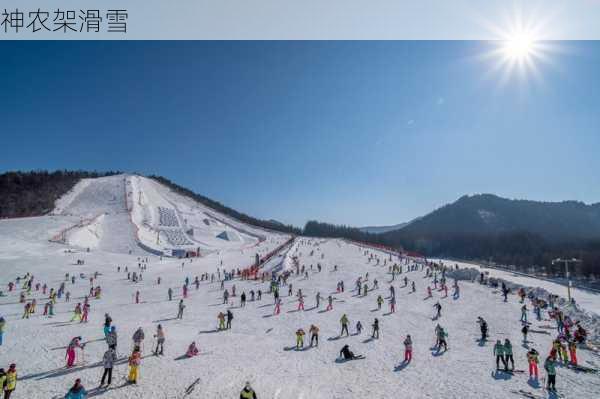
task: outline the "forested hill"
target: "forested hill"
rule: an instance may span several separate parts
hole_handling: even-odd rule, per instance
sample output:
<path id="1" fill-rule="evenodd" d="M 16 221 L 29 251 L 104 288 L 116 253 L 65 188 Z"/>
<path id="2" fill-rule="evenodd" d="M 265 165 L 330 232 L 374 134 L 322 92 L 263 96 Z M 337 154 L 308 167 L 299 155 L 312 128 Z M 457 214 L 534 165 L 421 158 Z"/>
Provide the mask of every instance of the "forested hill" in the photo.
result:
<path id="1" fill-rule="evenodd" d="M 121 172 L 108 172 L 66 171 L 31 171 L 27 172 L 15 171 L 0 174 L 0 218 L 11 218 L 43 215 L 51 211 L 54 207 L 54 202 L 60 197 L 71 189 L 81 178 L 91 178 L 117 174 Z"/>

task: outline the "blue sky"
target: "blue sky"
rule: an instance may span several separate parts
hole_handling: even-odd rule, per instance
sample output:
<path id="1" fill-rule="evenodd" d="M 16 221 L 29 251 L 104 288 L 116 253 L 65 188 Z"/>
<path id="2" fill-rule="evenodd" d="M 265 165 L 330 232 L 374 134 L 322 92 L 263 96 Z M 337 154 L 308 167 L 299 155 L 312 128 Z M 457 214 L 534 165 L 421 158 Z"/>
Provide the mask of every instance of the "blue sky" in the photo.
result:
<path id="1" fill-rule="evenodd" d="M 466 194 L 489 192 L 508 197 L 552 201 L 572 199 L 588 202 L 600 202 L 600 42 L 562 42 L 537 63 L 535 72 L 504 74 L 497 57 L 481 58 L 497 45 L 485 42 L 13 42 L 0 42 L 0 122 L 0 171 L 22 169 L 72 169 L 121 170 L 160 175 L 251 215 L 301 225 L 309 219 L 354 225 L 394 224 L 412 219 Z"/>

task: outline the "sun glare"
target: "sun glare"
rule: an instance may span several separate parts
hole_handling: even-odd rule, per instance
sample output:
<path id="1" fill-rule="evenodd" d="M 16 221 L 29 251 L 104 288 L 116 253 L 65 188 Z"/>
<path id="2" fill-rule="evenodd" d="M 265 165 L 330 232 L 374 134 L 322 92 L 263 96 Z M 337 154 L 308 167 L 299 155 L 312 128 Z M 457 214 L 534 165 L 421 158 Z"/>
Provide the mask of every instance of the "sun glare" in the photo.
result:
<path id="1" fill-rule="evenodd" d="M 510 59 L 515 60 L 523 60 L 533 55 L 535 48 L 536 41 L 530 34 L 524 33 L 520 33 L 510 37 L 509 39 L 503 42 L 502 47 L 505 56 Z"/>

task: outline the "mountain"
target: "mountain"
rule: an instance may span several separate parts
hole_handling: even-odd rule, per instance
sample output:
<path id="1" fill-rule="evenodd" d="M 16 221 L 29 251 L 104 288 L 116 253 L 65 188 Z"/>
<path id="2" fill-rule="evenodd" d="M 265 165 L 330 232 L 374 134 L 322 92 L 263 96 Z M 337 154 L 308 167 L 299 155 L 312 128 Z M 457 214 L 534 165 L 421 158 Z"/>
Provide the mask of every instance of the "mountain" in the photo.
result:
<path id="1" fill-rule="evenodd" d="M 401 230 L 406 234 L 495 234 L 522 231 L 535 234 L 552 241 L 561 241 L 596 238 L 600 238 L 600 203 L 588 205 L 582 202 L 573 201 L 553 202 L 542 202 L 527 200 L 515 200 L 503 198 L 490 194 L 469 195 L 463 196 L 453 203 L 444 206 L 416 220 Z"/>
<path id="2" fill-rule="evenodd" d="M 358 229 L 363 232 L 367 233 L 376 234 L 380 234 L 385 233 L 390 231 L 399 230 L 408 225 L 410 223 L 401 223 L 399 224 L 387 226 L 371 226 L 359 227 Z"/>

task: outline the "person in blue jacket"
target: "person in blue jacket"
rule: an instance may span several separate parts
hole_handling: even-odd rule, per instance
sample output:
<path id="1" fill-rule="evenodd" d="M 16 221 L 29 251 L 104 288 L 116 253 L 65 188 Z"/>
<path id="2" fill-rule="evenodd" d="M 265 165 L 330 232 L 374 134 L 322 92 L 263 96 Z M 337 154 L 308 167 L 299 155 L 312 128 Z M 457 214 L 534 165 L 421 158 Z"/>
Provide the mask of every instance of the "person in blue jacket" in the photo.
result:
<path id="1" fill-rule="evenodd" d="M 75 381 L 75 383 L 70 389 L 65 396 L 64 399 L 86 399 L 87 397 L 87 392 L 81 383 L 81 379 L 77 378 Z"/>

